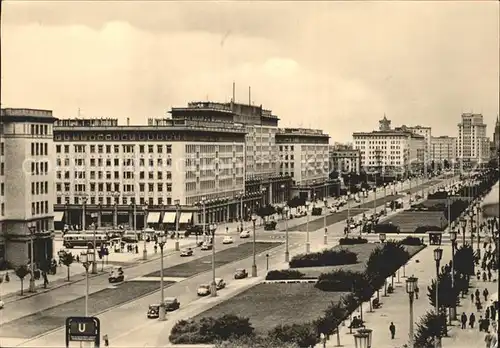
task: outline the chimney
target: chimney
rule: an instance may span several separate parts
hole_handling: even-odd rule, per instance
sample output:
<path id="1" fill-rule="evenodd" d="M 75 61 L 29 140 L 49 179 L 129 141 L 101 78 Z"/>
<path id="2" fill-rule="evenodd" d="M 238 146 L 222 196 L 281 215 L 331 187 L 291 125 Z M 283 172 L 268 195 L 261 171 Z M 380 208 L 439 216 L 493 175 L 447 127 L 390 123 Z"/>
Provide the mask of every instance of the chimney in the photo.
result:
<path id="1" fill-rule="evenodd" d="M 130 124 L 130 118 L 127 117 L 126 122 L 127 122 L 127 126 L 131 125 Z"/>

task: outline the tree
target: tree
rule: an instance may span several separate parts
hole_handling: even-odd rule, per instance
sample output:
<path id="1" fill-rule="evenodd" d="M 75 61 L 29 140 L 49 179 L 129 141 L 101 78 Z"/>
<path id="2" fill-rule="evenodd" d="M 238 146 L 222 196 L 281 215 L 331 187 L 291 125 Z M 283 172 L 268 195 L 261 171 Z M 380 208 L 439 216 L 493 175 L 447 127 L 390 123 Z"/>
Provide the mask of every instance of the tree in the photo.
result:
<path id="1" fill-rule="evenodd" d="M 459 274 L 465 275 L 470 280 L 470 276 L 474 276 L 475 272 L 474 251 L 472 246 L 468 245 L 463 245 L 456 250 L 454 258 L 454 270 Z"/>
<path id="2" fill-rule="evenodd" d="M 257 215 L 264 219 L 267 217 L 276 213 L 276 210 L 274 206 L 270 205 L 260 207 L 257 211 Z"/>
<path id="3" fill-rule="evenodd" d="M 274 348 L 278 347 L 285 348 L 300 348 L 296 343 L 292 342 L 285 342 L 277 341 L 268 336 L 264 337 L 258 336 L 244 336 L 236 338 L 231 338 L 227 340 L 215 342 L 214 348 Z"/>
<path id="4" fill-rule="evenodd" d="M 457 307 L 460 303 L 459 290 L 457 286 L 453 287 L 450 273 L 440 273 L 438 280 L 439 281 L 438 288 L 438 302 L 440 309 L 445 308 L 453 308 Z M 428 288 L 428 296 L 431 306 L 435 307 L 436 295 L 436 280 L 434 279 L 431 284 Z"/>
<path id="5" fill-rule="evenodd" d="M 23 285 L 24 279 L 26 276 L 26 275 L 30 274 L 30 271 L 26 265 L 21 265 L 16 268 L 15 271 L 16 276 L 20 279 L 21 283 L 21 297 L 24 293 L 24 287 Z"/>
<path id="6" fill-rule="evenodd" d="M 340 346 L 340 339 L 339 328 L 341 324 L 346 318 L 348 314 L 346 310 L 342 304 L 338 302 L 332 302 L 327 308 L 324 312 L 324 315 L 318 320 L 321 320 L 317 323 L 323 326 L 318 326 L 319 333 L 323 333 L 328 336 L 335 332 L 336 332 L 337 336 L 337 346 Z M 319 330 L 323 328 L 325 330 Z"/>
<path id="7" fill-rule="evenodd" d="M 443 315 L 438 315 L 432 311 L 428 311 L 422 318 L 420 322 L 417 326 L 414 338 L 414 346 L 417 347 L 427 348 L 428 347 L 434 347 L 434 341 L 436 338 L 440 338 L 446 335 L 446 319 Z"/>
<path id="8" fill-rule="evenodd" d="M 318 333 L 315 326 L 311 323 L 305 323 L 303 324 L 294 324 L 278 325 L 273 329 L 269 331 L 268 336 L 273 340 L 288 343 L 292 342 L 297 344 L 301 348 L 305 348 L 314 347 L 320 341 Z"/>
<path id="9" fill-rule="evenodd" d="M 65 252 L 61 257 L 61 261 L 67 268 L 67 280 L 69 283 L 70 279 L 70 268 L 71 264 L 75 261 L 73 254 L 70 252 Z"/>
<path id="10" fill-rule="evenodd" d="M 291 199 L 287 201 L 287 203 L 288 207 L 292 208 L 296 208 L 300 206 L 304 206 L 305 204 L 306 199 L 303 197 L 296 196 Z"/>

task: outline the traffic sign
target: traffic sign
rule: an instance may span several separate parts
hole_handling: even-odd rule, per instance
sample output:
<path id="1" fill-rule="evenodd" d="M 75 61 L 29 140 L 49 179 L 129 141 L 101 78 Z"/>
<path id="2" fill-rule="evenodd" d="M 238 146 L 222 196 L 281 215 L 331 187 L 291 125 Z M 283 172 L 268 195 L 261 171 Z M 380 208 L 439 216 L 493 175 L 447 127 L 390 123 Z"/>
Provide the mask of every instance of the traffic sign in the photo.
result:
<path id="1" fill-rule="evenodd" d="M 69 347 L 69 342 L 72 341 L 91 341 L 95 342 L 95 346 L 99 348 L 100 338 L 100 322 L 98 318 L 94 317 L 68 317 L 66 320 L 66 347 Z"/>

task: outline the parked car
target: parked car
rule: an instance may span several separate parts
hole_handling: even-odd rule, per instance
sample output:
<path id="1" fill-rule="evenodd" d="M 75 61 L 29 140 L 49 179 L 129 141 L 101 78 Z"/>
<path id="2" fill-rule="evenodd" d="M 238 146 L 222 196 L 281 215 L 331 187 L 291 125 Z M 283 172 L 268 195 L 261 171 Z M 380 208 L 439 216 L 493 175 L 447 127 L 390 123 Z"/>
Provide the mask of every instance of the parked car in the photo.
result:
<path id="1" fill-rule="evenodd" d="M 210 286 L 207 284 L 203 284 L 199 286 L 197 290 L 197 295 L 200 296 L 206 296 L 210 294 Z"/>
<path id="2" fill-rule="evenodd" d="M 108 279 L 109 283 L 114 283 L 123 282 L 124 280 L 124 272 L 122 268 L 123 267 L 115 266 L 111 269 Z"/>
<path id="3" fill-rule="evenodd" d="M 202 247 L 201 245 L 201 250 L 205 251 L 207 250 L 211 250 L 213 246 L 212 245 L 211 243 L 203 242 Z"/>
<path id="4" fill-rule="evenodd" d="M 274 230 L 276 229 L 276 225 L 277 225 L 276 221 L 267 221 L 264 226 L 264 230 Z"/>
<path id="5" fill-rule="evenodd" d="M 186 230 L 189 234 L 200 235 L 204 234 L 203 233 L 203 226 L 201 225 L 191 225 L 193 226 L 189 226 Z"/>
<path id="6" fill-rule="evenodd" d="M 232 244 L 233 242 L 233 240 L 231 236 L 225 236 L 223 239 L 222 243 L 225 244 Z"/>
<path id="7" fill-rule="evenodd" d="M 216 285 L 216 289 L 219 290 L 220 290 L 226 287 L 226 285 L 225 281 L 221 278 L 216 278 L 215 281 Z"/>
<path id="8" fill-rule="evenodd" d="M 239 236 L 241 238 L 249 238 L 250 236 L 250 232 L 247 230 L 245 230 L 241 232 Z"/>
<path id="9" fill-rule="evenodd" d="M 246 269 L 237 269 L 234 274 L 234 279 L 243 279 L 248 277 L 248 271 L 247 273 Z"/>
<path id="10" fill-rule="evenodd" d="M 176 299 L 178 298 L 171 297 L 173 298 L 166 298 L 164 302 L 166 311 L 172 311 L 176 310 L 180 308 L 180 302 Z M 149 306 L 147 314 L 147 317 L 151 319 L 157 319 L 159 316 L 159 304 L 153 304 Z"/>
<path id="11" fill-rule="evenodd" d="M 180 256 L 183 257 L 193 256 L 193 252 L 194 253 L 192 248 L 187 248 L 182 250 Z"/>

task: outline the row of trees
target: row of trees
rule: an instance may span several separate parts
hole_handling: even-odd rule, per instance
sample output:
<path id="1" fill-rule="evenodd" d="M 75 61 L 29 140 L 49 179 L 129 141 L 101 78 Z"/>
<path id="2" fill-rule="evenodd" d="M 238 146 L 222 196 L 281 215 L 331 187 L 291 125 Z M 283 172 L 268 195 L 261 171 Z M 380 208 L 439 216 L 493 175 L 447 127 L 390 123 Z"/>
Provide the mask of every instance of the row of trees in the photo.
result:
<path id="1" fill-rule="evenodd" d="M 340 265 L 354 264 L 358 262 L 357 254 L 346 249 L 328 249 L 313 253 L 301 254 L 295 256 L 290 260 L 289 264 L 290 268 L 313 267 L 333 266 Z"/>

